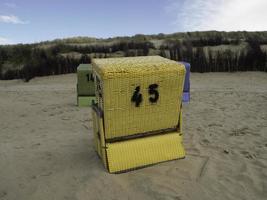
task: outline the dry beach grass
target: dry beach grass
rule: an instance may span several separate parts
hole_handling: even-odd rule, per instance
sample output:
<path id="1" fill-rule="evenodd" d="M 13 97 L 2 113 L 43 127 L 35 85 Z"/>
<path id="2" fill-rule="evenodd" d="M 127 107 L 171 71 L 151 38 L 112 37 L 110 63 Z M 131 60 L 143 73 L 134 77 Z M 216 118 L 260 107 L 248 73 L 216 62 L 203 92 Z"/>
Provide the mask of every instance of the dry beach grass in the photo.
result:
<path id="1" fill-rule="evenodd" d="M 172 199 L 180 200 L 199 199 L 266 199 L 267 193 L 267 80 L 267 73 L 255 72 L 246 72 L 242 73 L 218 73 L 192 74 L 191 104 L 184 106 L 184 142 L 187 153 L 186 159 L 168 162 L 138 170 L 116 175 L 107 173 L 93 148 L 91 117 L 90 108 L 79 108 L 75 106 L 76 96 L 76 75 L 74 74 L 36 78 L 26 84 L 20 80 L 0 81 L 0 199 L 14 200 L 19 199 L 25 200 L 36 199 L 40 200 L 55 199 Z"/>

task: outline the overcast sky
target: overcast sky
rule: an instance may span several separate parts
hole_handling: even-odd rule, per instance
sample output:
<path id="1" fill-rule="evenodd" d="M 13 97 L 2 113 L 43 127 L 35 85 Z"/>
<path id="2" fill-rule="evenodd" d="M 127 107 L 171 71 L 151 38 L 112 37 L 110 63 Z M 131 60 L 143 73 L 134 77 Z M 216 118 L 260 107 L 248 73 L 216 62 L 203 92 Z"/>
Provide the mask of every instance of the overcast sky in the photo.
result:
<path id="1" fill-rule="evenodd" d="M 193 31 L 213 30 L 226 31 L 235 31 L 239 30 L 256 31 L 267 31 L 267 0 L 22 0 L 0 0 L 0 44 L 29 43 L 47 40 L 77 36 L 89 36 L 103 38 L 118 36 L 132 35 L 140 33 L 147 34 L 167 33 Z"/>

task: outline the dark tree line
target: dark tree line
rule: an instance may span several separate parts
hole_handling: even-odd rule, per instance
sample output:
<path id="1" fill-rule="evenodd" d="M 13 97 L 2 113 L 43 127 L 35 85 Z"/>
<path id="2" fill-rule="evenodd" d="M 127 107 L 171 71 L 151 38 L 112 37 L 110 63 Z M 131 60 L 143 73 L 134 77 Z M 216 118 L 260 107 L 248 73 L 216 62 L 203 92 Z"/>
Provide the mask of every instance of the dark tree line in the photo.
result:
<path id="1" fill-rule="evenodd" d="M 86 55 L 81 56 L 79 59 L 75 59 L 71 57 L 65 57 L 57 55 L 56 52 L 48 52 L 44 50 L 38 48 L 31 51 L 26 62 L 24 63 L 22 68 L 16 69 L 7 69 L 4 74 L 2 72 L 0 78 L 3 79 L 15 79 L 13 78 L 25 79 L 25 81 L 29 81 L 31 79 L 36 76 L 55 75 L 61 74 L 72 73 L 76 72 L 78 64 L 81 63 L 90 63 L 91 61 L 90 57 Z M 0 70 L 2 70 L 3 65 L 0 64 Z"/>
<path id="2" fill-rule="evenodd" d="M 147 41 L 143 42 L 121 41 L 122 42 L 115 43 L 111 45 L 86 45 L 84 46 L 80 45 L 56 44 L 51 47 L 47 48 L 41 48 L 37 46 L 33 45 L 24 45 L 4 46 L 0 47 L 0 79 L 14 79 L 19 78 L 24 79 L 27 81 L 36 76 L 56 75 L 60 74 L 71 73 L 76 72 L 77 66 L 81 63 L 91 63 L 91 57 L 87 54 L 94 53 L 102 53 L 98 56 L 93 56 L 96 57 L 104 58 L 108 57 L 108 54 L 113 53 L 118 51 L 122 51 L 124 56 L 144 56 L 148 55 L 150 48 L 153 48 L 153 44 Z M 63 56 L 62 54 L 70 52 L 76 52 L 81 55 L 77 57 L 67 56 Z M 4 65 L 8 65 L 10 62 L 13 67 L 9 67 L 8 69 L 4 69 Z M 17 68 L 16 65 L 22 65 L 22 68 Z M 134 48 L 136 52 L 131 51 Z"/>
<path id="3" fill-rule="evenodd" d="M 246 48 L 239 51 L 228 49 L 223 50 L 223 49 L 215 51 L 207 48 L 205 52 L 203 45 L 194 47 L 191 41 L 186 41 L 182 43 L 180 41 L 172 42 L 168 42 L 160 47 L 160 55 L 164 57 L 168 57 L 172 60 L 181 61 L 186 61 L 191 63 L 191 68 L 192 72 L 222 72 L 245 71 L 267 71 L 267 53 L 263 51 L 260 47 L 260 43 L 256 40 L 248 40 Z"/>
<path id="4" fill-rule="evenodd" d="M 267 32 L 221 32 L 211 31 L 207 32 L 176 33 L 167 35 L 163 34 L 153 35 L 144 35 L 140 34 L 132 37 L 120 37 L 104 39 L 85 38 L 87 37 L 62 40 L 58 40 L 50 42 L 44 42 L 37 44 L 22 45 L 22 44 L 0 46 L 0 79 L 10 79 L 21 78 L 27 81 L 36 76 L 55 75 L 76 72 L 77 66 L 81 63 L 90 63 L 93 57 L 104 58 L 116 56 L 136 56 L 159 55 L 178 61 L 186 61 L 191 63 L 193 72 L 221 72 L 244 71 L 267 71 L 267 53 L 261 47 L 267 44 Z M 215 51 L 212 47 L 216 48 L 221 46 L 228 46 L 228 48 L 222 48 Z M 246 46 L 238 51 L 231 47 L 240 47 Z"/>

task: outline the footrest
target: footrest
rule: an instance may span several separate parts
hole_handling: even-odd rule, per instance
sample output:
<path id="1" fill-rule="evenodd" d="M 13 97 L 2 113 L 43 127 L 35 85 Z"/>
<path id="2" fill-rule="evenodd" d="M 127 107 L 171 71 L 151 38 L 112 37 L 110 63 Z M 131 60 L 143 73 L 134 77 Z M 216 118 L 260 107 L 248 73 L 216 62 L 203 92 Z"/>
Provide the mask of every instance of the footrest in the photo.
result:
<path id="1" fill-rule="evenodd" d="M 88 107 L 92 105 L 92 100 L 95 100 L 95 96 L 78 96 L 77 99 L 77 105 L 80 107 Z"/>
<path id="2" fill-rule="evenodd" d="M 143 167 L 149 165 L 175 159 L 184 158 L 185 154 L 184 148 L 182 144 L 182 138 L 178 132 L 172 132 L 159 135 L 127 140 L 125 141 L 110 143 L 106 143 L 107 164 L 109 172 L 113 173 L 122 172 L 134 169 Z"/>

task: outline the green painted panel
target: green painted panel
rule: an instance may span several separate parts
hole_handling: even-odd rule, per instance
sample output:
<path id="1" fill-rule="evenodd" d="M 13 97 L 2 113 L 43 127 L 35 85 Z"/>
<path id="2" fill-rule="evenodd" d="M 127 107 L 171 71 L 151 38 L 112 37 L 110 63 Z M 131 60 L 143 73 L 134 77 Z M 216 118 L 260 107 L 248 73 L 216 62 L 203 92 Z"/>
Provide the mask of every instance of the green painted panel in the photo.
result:
<path id="1" fill-rule="evenodd" d="M 95 100 L 95 96 L 78 96 L 77 99 L 77 105 L 80 107 L 88 107 L 92 105 L 92 100 Z"/>
<path id="2" fill-rule="evenodd" d="M 94 96 L 95 94 L 95 89 L 93 77 L 92 70 L 92 68 L 90 64 L 80 64 L 77 69 L 77 92 L 78 96 L 86 95 L 87 96 Z"/>

